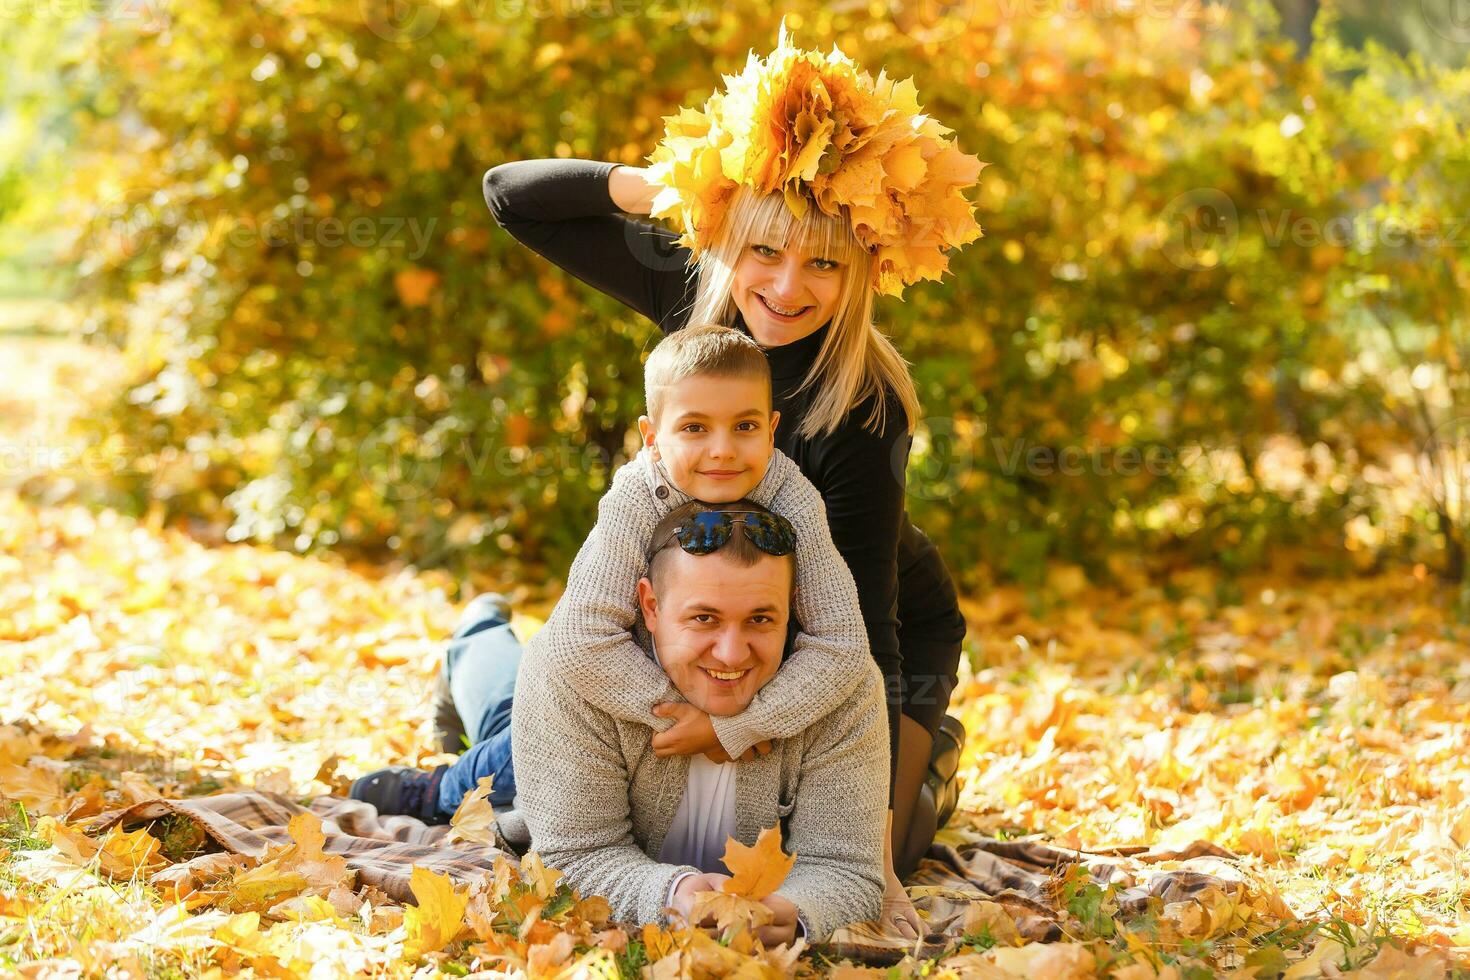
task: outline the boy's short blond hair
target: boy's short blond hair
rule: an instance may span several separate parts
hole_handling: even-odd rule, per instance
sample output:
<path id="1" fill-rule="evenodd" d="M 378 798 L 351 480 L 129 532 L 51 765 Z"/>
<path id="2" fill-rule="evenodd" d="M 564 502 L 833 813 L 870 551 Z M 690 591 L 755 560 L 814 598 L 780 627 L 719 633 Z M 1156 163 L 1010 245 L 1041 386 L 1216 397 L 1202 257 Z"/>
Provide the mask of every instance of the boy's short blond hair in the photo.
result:
<path id="1" fill-rule="evenodd" d="M 659 420 L 665 392 L 673 385 L 695 376 L 754 378 L 764 380 L 768 395 L 768 410 L 771 384 L 769 365 L 765 353 L 749 336 L 735 329 L 717 324 L 690 325 L 668 335 L 656 345 L 645 365 L 645 397 L 647 414 L 656 426 Z"/>

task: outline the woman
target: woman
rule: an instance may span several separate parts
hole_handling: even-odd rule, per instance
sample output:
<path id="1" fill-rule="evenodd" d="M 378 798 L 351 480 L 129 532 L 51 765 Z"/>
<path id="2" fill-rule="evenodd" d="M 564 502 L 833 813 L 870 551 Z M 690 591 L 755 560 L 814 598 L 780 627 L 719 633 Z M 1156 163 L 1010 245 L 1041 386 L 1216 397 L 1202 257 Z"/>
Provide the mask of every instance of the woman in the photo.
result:
<path id="1" fill-rule="evenodd" d="M 953 685 L 965 629 L 951 577 L 934 545 L 907 519 L 903 478 L 919 403 L 906 363 L 871 320 L 875 295 L 944 271 L 942 251 L 980 236 L 962 193 L 984 165 L 957 150 L 944 127 L 920 112 L 913 86 L 863 74 L 837 50 L 825 56 L 791 47 L 783 27 L 777 48 L 766 60 L 752 58 L 725 96 L 712 96 L 703 113 L 686 110 L 671 118 L 651 168 L 578 160 L 533 160 L 502 164 L 484 175 L 484 196 L 496 221 L 521 242 L 582 280 L 646 316 L 667 334 L 691 322 L 718 322 L 743 330 L 766 350 L 772 371 L 774 406 L 782 414 L 776 446 L 793 459 L 823 495 L 832 535 L 857 584 L 871 650 L 888 683 L 892 761 L 889 885 L 883 923 L 910 937 L 922 928 L 900 882 L 929 844 L 934 815 L 914 842 L 916 808 Z M 670 216 L 682 223 L 682 236 L 624 214 Z"/>

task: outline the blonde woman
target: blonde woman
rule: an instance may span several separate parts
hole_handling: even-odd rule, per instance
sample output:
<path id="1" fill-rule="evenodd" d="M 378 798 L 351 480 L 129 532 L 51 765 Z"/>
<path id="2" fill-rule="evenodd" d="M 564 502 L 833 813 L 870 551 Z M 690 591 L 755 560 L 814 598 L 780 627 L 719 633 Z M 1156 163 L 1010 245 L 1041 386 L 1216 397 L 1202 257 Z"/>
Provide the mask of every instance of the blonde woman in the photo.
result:
<path id="1" fill-rule="evenodd" d="M 751 88 L 780 94 L 736 119 L 713 98 L 705 112 L 673 116 L 652 168 L 582 160 L 550 159 L 503 163 L 484 175 L 484 196 L 496 222 L 518 240 L 574 276 L 641 313 L 667 334 L 691 323 L 717 322 L 747 332 L 768 354 L 780 423 L 775 440 L 823 495 L 832 536 L 858 587 L 870 648 L 888 684 L 892 764 L 888 884 L 882 924 L 911 939 L 923 929 L 900 883 L 928 847 L 937 824 L 935 796 L 952 806 L 954 765 L 964 732 L 946 713 L 965 632 L 953 582 L 937 550 L 905 514 L 904 473 L 920 404 L 906 362 L 873 322 L 875 296 L 942 270 L 941 250 L 980 236 L 960 193 L 983 167 L 943 138 L 948 131 L 919 112 L 912 88 L 861 74 L 838 51 L 824 57 L 790 47 L 783 32 L 777 51 L 746 66 Z M 825 134 L 825 145 L 792 132 L 782 153 L 756 145 L 784 122 L 751 116 L 804 102 L 803 132 Z M 858 195 L 842 149 L 863 146 L 902 187 L 875 186 Z M 728 146 L 701 141 L 745 127 L 752 145 L 732 175 Z M 683 236 L 636 217 L 653 211 L 682 223 Z M 709 175 L 710 154 L 722 151 L 725 172 Z M 802 158 L 783 173 L 780 160 Z M 704 125 L 722 111 L 719 127 Z"/>

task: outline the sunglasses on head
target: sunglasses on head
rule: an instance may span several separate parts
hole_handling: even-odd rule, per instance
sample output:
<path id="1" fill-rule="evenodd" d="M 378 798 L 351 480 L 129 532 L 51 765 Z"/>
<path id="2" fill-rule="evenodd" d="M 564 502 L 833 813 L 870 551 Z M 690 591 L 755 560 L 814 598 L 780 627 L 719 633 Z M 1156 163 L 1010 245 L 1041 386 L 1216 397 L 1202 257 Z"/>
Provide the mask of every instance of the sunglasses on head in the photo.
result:
<path id="1" fill-rule="evenodd" d="M 680 522 L 673 532 L 684 552 L 694 555 L 706 555 L 718 550 L 730 541 L 737 524 L 741 526 L 746 537 L 756 548 L 771 556 L 782 556 L 793 553 L 795 546 L 795 531 L 789 521 L 777 514 L 744 510 L 712 510 L 697 513 Z"/>

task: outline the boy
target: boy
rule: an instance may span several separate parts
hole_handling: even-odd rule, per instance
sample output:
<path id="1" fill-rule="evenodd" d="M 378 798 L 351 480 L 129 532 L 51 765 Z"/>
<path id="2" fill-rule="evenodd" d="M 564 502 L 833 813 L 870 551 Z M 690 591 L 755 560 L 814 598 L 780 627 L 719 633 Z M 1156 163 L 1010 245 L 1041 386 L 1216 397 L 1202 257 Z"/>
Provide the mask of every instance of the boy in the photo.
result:
<path id="1" fill-rule="evenodd" d="M 532 658 L 547 657 L 578 667 L 579 693 L 608 714 L 660 728 L 659 719 L 675 718 L 675 724 L 655 737 L 653 745 L 659 755 L 704 753 L 714 762 L 730 761 L 774 738 L 792 738 L 845 700 L 855 689 L 870 661 L 866 632 L 852 575 L 831 539 L 821 495 L 792 460 L 773 447 L 779 412 L 773 412 L 769 366 L 764 352 L 744 333 L 718 325 L 699 325 L 671 333 L 656 346 L 645 366 L 646 411 L 637 423 L 644 445 L 637 457 L 619 470 L 599 506 L 599 518 L 570 568 L 566 590 L 543 629 L 531 640 Z M 636 611 L 637 582 L 646 575 L 653 528 L 666 513 L 690 499 L 725 504 L 747 497 L 785 518 L 795 529 L 797 580 L 791 611 L 801 628 L 785 668 L 739 714 L 711 716 L 684 703 L 664 673 L 629 632 L 647 639 Z"/>

